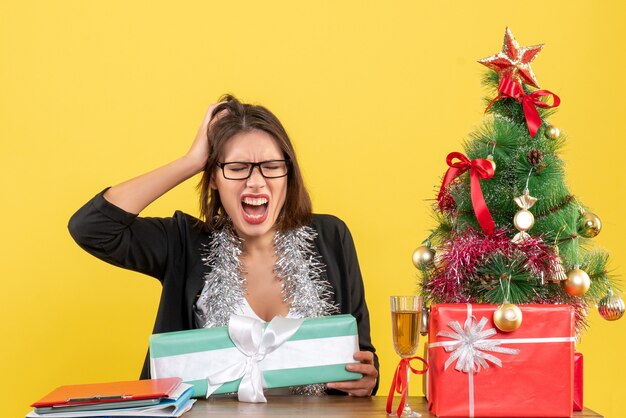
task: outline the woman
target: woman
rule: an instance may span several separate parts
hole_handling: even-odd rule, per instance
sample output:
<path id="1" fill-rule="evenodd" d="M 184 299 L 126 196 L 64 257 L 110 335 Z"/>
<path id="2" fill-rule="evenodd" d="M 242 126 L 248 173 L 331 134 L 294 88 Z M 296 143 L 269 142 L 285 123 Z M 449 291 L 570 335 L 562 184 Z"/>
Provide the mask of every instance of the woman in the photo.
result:
<path id="1" fill-rule="evenodd" d="M 359 267 L 352 238 L 344 223 L 330 215 L 312 215 L 310 198 L 304 186 L 292 144 L 278 119 L 265 107 L 243 104 L 232 96 L 224 96 L 219 104 L 210 106 L 190 150 L 184 156 L 160 168 L 110 188 L 95 196 L 72 217 L 69 224 L 70 234 L 83 249 L 107 262 L 153 276 L 161 281 L 163 288 L 154 334 L 202 327 L 225 326 L 231 314 L 241 314 L 269 321 L 275 316 L 312 317 L 348 312 L 357 318 L 360 349 L 354 357 L 359 363 L 348 365 L 348 370 L 362 373 L 364 377 L 356 381 L 328 383 L 326 387 L 356 396 L 368 396 L 375 393 L 378 385 L 378 362 L 370 337 L 369 319 Z M 199 185 L 202 221 L 178 211 L 170 218 L 142 218 L 137 215 L 152 202 L 177 185 L 200 172 L 204 174 Z M 319 393 L 323 388 L 312 384 L 303 391 Z M 141 377 L 149 378 L 147 359 Z"/>

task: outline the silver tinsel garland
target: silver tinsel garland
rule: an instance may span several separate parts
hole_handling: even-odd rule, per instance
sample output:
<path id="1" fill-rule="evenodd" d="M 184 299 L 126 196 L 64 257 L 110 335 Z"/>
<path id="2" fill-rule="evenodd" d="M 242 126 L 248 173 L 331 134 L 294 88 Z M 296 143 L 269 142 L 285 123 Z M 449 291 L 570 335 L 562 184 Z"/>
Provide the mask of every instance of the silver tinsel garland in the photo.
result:
<path id="1" fill-rule="evenodd" d="M 282 281 L 283 300 L 290 303 L 290 316 L 303 318 L 325 316 L 340 312 L 333 302 L 334 293 L 330 285 L 322 276 L 325 268 L 314 246 L 314 240 L 317 234 L 313 228 L 301 227 L 284 233 L 276 233 L 274 240 L 275 255 L 277 260 L 274 270 L 277 279 Z M 204 249 L 205 255 L 202 260 L 211 271 L 204 276 L 205 283 L 195 307 L 196 315 L 196 327 L 201 328 L 227 326 L 230 317 L 244 301 L 246 283 L 240 258 L 244 251 L 243 241 L 233 232 L 232 226 L 228 225 L 213 233 L 211 245 Z M 293 394 L 323 395 L 326 387 L 322 384 L 291 387 Z"/>
<path id="2" fill-rule="evenodd" d="M 277 259 L 274 271 L 278 279 L 283 281 L 283 300 L 290 303 L 290 315 L 302 318 L 325 316 L 340 312 L 338 308 L 332 303 L 333 297 L 333 290 L 329 283 L 321 278 L 324 268 L 313 242 L 317 234 L 311 227 L 301 227 L 285 233 L 277 233 L 274 240 L 275 254 Z"/>
<path id="3" fill-rule="evenodd" d="M 213 232 L 211 245 L 203 249 L 205 255 L 201 260 L 210 268 L 210 272 L 205 275 L 205 284 L 195 305 L 196 315 L 196 327 L 201 328 L 207 328 L 227 326 L 230 317 L 241 304 L 244 297 L 244 290 L 246 281 L 242 274 L 242 269 L 239 257 L 243 252 L 243 241 L 239 239 L 228 224 L 220 230 Z"/>

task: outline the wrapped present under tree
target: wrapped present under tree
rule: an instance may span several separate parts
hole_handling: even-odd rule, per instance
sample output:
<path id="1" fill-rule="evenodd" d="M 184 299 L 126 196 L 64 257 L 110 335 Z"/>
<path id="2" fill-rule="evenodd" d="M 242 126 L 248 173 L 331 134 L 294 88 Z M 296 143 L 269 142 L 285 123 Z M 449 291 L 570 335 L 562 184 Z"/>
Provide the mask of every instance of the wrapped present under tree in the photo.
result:
<path id="1" fill-rule="evenodd" d="M 429 370 L 428 378 L 429 410 L 441 417 L 479 416 L 504 417 L 571 417 L 573 398 L 574 319 L 573 310 L 569 305 L 520 305 L 525 325 L 512 332 L 503 332 L 496 329 L 492 317 L 498 305 L 443 304 L 431 306 L 428 352 Z"/>

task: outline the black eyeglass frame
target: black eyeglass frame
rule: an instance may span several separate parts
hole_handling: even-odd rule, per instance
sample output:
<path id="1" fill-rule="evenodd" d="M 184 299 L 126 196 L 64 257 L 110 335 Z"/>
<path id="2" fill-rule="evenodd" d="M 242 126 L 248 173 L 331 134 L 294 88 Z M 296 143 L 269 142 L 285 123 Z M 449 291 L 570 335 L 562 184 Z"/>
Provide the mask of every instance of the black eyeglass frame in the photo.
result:
<path id="1" fill-rule="evenodd" d="M 258 167 L 260 173 L 264 178 L 269 179 L 281 178 L 288 175 L 291 167 L 291 159 L 283 159 L 281 160 L 269 160 L 258 162 L 242 162 L 236 161 L 224 163 L 216 162 L 216 166 L 220 168 L 222 172 L 224 178 L 230 180 L 246 180 L 250 178 L 252 174 L 255 167 Z M 230 164 L 245 164 L 250 165 L 249 171 L 247 176 L 241 178 L 237 178 L 227 177 L 225 171 L 225 167 Z M 269 163 L 276 163 L 278 162 L 285 163 L 286 167 L 286 173 L 278 176 L 267 176 L 263 171 L 262 165 Z"/>

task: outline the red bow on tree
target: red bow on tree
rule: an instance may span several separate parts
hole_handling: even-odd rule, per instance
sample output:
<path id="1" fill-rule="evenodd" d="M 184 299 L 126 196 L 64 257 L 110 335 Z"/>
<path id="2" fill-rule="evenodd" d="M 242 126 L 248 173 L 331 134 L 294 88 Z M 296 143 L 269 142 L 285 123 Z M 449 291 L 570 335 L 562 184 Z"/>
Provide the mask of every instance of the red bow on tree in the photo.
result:
<path id="1" fill-rule="evenodd" d="M 441 209 L 446 192 L 447 186 L 456 178 L 469 169 L 470 171 L 470 184 L 471 198 L 474 211 L 479 224 L 483 230 L 487 235 L 491 235 L 495 229 L 495 224 L 484 199 L 480 184 L 480 179 L 491 179 L 494 175 L 494 169 L 491 162 L 486 159 L 477 159 L 470 161 L 464 154 L 457 152 L 452 152 L 447 157 L 446 161 L 449 167 L 444 177 L 438 197 L 438 201 Z M 452 161 L 456 159 L 460 160 L 457 163 Z"/>
<path id="2" fill-rule="evenodd" d="M 394 374 L 391 387 L 388 396 L 386 408 L 387 413 L 391 415 L 394 393 L 396 392 L 402 396 L 397 411 L 397 416 L 401 417 L 405 404 L 408 391 L 408 374 L 409 370 L 415 374 L 422 374 L 426 373 L 428 369 L 428 365 L 426 361 L 420 357 L 414 356 L 416 357 L 402 358 L 399 363 Z M 411 360 L 418 360 L 424 363 L 424 370 L 417 370 L 410 365 Z"/>
<path id="3" fill-rule="evenodd" d="M 534 138 L 541 124 L 541 119 L 536 107 L 547 108 L 551 108 L 559 106 L 560 102 L 560 98 L 555 94 L 547 90 L 537 90 L 529 94 L 525 93 L 520 83 L 507 76 L 503 76 L 500 80 L 498 90 L 500 94 L 490 103 L 485 112 L 489 109 L 494 102 L 502 98 L 512 98 L 519 102 L 521 102 L 529 131 L 532 138 Z M 553 96 L 553 104 L 551 105 L 540 100 L 539 98 L 545 96 Z"/>

